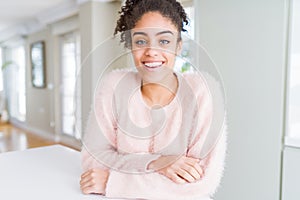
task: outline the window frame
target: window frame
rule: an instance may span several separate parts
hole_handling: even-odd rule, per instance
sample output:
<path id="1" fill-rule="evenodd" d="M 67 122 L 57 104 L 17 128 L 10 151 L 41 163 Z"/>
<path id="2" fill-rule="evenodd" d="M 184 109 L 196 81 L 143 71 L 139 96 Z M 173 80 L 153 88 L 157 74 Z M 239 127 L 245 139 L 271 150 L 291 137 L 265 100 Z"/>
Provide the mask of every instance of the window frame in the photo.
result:
<path id="1" fill-rule="evenodd" d="M 291 82 L 290 84 L 292 69 L 292 63 L 291 59 L 293 52 L 292 46 L 293 40 L 295 35 L 293 35 L 293 20 L 295 20 L 294 11 L 294 2 L 297 0 L 289 0 L 288 3 L 287 27 L 287 46 L 286 59 L 287 57 L 286 64 L 286 82 L 285 87 L 286 85 L 285 102 L 285 106 L 284 135 L 284 145 L 287 146 L 300 148 L 300 131 L 298 134 L 299 137 L 295 137 L 291 136 L 292 134 L 290 131 L 290 116 L 291 112 L 289 107 L 291 98 L 291 86 L 290 88 Z M 300 5 L 300 0 L 298 0 L 298 4 Z"/>
<path id="2" fill-rule="evenodd" d="M 81 117 L 79 120 L 78 114 L 77 112 L 81 113 L 81 98 L 80 93 L 81 95 L 81 90 L 79 87 L 79 92 L 80 94 L 76 94 L 78 93 L 77 89 L 74 93 L 76 100 L 74 106 L 79 105 L 79 112 L 77 106 L 75 110 L 74 111 L 74 123 L 75 127 L 74 132 L 70 134 L 68 133 L 64 133 L 63 125 L 64 127 L 63 120 L 64 116 L 63 113 L 64 107 L 63 102 L 64 98 L 63 93 L 63 88 L 61 88 L 59 94 L 59 110 L 60 115 L 59 124 L 60 124 L 59 131 L 59 136 L 62 140 L 63 139 L 71 140 L 71 142 L 76 144 L 78 140 L 82 138 L 78 135 L 78 131 L 81 131 Z M 63 34 L 59 36 L 59 54 L 60 60 L 59 83 L 62 87 L 63 81 L 63 52 L 63 48 L 64 38 L 75 36 L 76 45 L 75 49 L 79 48 L 79 53 L 77 49 L 76 51 L 76 55 L 79 54 L 79 57 L 76 57 L 76 80 L 77 81 L 78 76 L 81 77 L 78 73 L 80 69 L 80 64 L 79 67 L 80 61 L 80 36 L 78 31 L 74 30 L 75 31 L 68 32 Z M 80 84 L 82 83 L 75 82 L 75 87 L 82 85 Z M 74 96 L 73 95 L 73 100 L 74 100 Z M 76 43 L 77 42 L 79 42 L 79 44 Z"/>

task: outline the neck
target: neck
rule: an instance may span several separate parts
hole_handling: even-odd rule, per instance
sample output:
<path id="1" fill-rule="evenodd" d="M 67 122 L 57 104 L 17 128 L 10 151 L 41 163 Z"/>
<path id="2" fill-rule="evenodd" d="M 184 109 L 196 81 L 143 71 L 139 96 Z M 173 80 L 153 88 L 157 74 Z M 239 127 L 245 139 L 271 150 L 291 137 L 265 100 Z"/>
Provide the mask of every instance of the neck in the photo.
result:
<path id="1" fill-rule="evenodd" d="M 143 81 L 141 89 L 143 97 L 147 104 L 151 107 L 156 106 L 161 107 L 167 105 L 172 101 L 176 94 L 178 86 L 178 82 L 177 77 L 176 75 L 172 73 L 173 74 L 169 76 L 162 80 L 158 82 L 152 83 L 148 83 Z"/>

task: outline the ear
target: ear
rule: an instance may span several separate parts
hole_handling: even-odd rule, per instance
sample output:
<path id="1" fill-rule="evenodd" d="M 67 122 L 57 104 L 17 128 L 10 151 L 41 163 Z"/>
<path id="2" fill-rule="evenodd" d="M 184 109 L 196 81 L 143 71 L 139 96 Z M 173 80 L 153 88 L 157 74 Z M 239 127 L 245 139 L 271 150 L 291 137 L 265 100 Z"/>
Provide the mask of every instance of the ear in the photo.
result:
<path id="1" fill-rule="evenodd" d="M 181 39 L 177 42 L 176 53 L 177 56 L 181 54 L 182 46 L 182 39 Z"/>

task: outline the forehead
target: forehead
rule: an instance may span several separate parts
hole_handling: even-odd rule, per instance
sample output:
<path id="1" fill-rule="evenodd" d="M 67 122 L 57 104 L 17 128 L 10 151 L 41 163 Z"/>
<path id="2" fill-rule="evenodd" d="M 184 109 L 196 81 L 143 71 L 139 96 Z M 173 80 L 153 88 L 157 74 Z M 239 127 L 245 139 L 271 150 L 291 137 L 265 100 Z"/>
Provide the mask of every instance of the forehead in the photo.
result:
<path id="1" fill-rule="evenodd" d="M 177 28 L 172 22 L 169 18 L 163 16 L 158 12 L 147 12 L 138 20 L 133 29 L 133 31 L 138 30 L 136 29 L 148 31 L 152 30 L 152 32 L 155 31 L 160 31 L 167 30 L 175 33 L 176 31 L 177 33 Z"/>

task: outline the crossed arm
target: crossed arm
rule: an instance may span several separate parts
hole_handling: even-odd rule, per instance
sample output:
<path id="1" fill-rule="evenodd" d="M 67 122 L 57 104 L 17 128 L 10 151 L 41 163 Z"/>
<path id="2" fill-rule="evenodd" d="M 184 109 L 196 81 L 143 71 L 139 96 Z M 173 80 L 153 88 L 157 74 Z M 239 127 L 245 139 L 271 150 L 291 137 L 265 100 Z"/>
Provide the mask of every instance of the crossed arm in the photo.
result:
<path id="1" fill-rule="evenodd" d="M 158 173 L 168 178 L 177 184 L 190 183 L 196 182 L 196 181 L 201 179 L 204 174 L 203 167 L 199 165 L 200 160 L 196 158 L 184 156 L 180 156 L 178 159 L 178 156 L 160 156 L 159 158 L 151 162 L 148 166 L 148 170 L 153 170 Z M 101 167 L 89 169 L 89 170 L 82 174 L 80 183 L 82 192 L 86 194 L 92 193 L 105 194 L 106 189 L 106 185 L 110 174 L 110 169 L 105 169 Z"/>
<path id="2" fill-rule="evenodd" d="M 154 154 L 133 154 L 119 153 L 112 144 L 115 139 L 113 136 L 104 137 L 103 134 L 99 134 L 99 131 L 96 118 L 93 112 L 90 115 L 86 132 L 89 133 L 85 139 L 84 146 L 82 150 L 82 161 L 84 173 L 82 174 L 80 183 L 83 193 L 87 194 L 92 193 L 105 194 L 106 184 L 112 171 L 111 169 L 135 174 L 138 173 L 156 172 L 168 178 L 178 184 L 187 183 L 191 183 L 201 179 L 204 174 L 203 166 L 200 166 L 200 159 L 191 156 L 163 155 L 165 156 Z M 111 130 L 114 129 L 111 127 L 105 127 Z M 108 122 L 105 126 L 109 126 Z"/>
<path id="3" fill-rule="evenodd" d="M 113 131 L 117 128 L 111 114 L 110 108 L 111 98 L 96 98 L 100 107 L 90 114 L 89 120 L 87 124 L 86 135 L 89 139 L 85 139 L 85 143 L 82 152 L 82 161 L 84 173 L 82 174 L 80 183 L 82 191 L 86 194 L 93 193 L 102 194 L 111 197 L 118 197 L 135 198 L 137 197 L 151 199 L 155 198 L 154 193 L 149 190 L 151 183 L 155 189 L 156 193 L 169 199 L 173 198 L 177 199 L 176 193 L 172 193 L 169 191 L 177 191 L 182 194 L 190 195 L 194 190 L 197 195 L 208 195 L 213 194 L 219 184 L 222 174 L 224 163 L 226 148 L 226 131 L 224 127 L 220 138 L 212 150 L 205 158 L 201 159 L 199 157 L 203 141 L 202 137 L 199 136 L 203 129 L 199 128 L 199 135 L 194 138 L 188 151 L 185 155 L 161 155 L 148 153 L 142 154 L 119 152 L 116 148 L 117 138 Z M 99 96 L 104 96 L 108 94 L 112 94 L 111 88 L 107 87 L 102 89 Z M 95 112 L 101 121 L 101 130 L 108 130 L 99 134 L 99 129 Z M 208 116 L 203 111 L 203 117 Z"/>
<path id="4" fill-rule="evenodd" d="M 199 149 L 202 138 L 195 137 L 187 154 L 182 156 L 170 155 L 166 155 L 146 154 L 142 155 L 138 154 L 127 154 L 118 152 L 111 143 L 115 140 L 113 137 L 109 139 L 99 134 L 98 138 L 90 134 L 94 141 L 97 141 L 97 150 L 103 153 L 100 155 L 93 154 L 93 147 L 88 144 L 82 148 L 82 165 L 84 173 L 82 174 L 80 184 L 82 192 L 86 194 L 95 193 L 105 195 L 108 197 L 118 197 L 137 198 L 135 197 L 156 198 L 154 194 L 149 192 L 149 184 L 153 184 L 157 191 L 156 195 L 158 194 L 169 199 L 176 198 L 176 194 L 170 193 L 170 190 L 166 190 L 165 186 L 171 187 L 173 191 L 178 191 L 182 193 L 188 193 L 185 191 L 197 191 L 197 194 L 202 194 L 204 195 L 213 194 L 219 184 L 222 174 L 224 163 L 226 148 L 226 132 L 225 127 L 220 138 L 212 151 L 203 159 L 199 159 Z M 95 118 L 91 116 L 87 127 L 87 131 L 96 130 L 92 123 L 96 123 Z M 104 144 L 99 144 L 100 141 L 104 141 Z M 101 156 L 101 160 L 96 158 Z M 128 192 L 125 195 L 124 191 Z M 130 185 L 128 182 L 130 179 Z"/>
<path id="5" fill-rule="evenodd" d="M 183 156 L 165 167 L 161 168 L 160 166 L 170 162 L 169 158 L 174 161 L 172 156 L 162 156 L 151 162 L 148 166 L 153 169 L 157 168 L 156 173 L 134 174 L 124 173 L 105 168 L 100 164 L 83 149 L 83 162 L 89 163 L 85 167 L 86 171 L 82 174 L 81 181 L 81 189 L 86 194 L 93 193 L 102 194 L 111 197 L 120 197 L 124 196 L 128 198 L 144 197 L 148 199 L 156 198 L 157 196 L 150 192 L 149 188 L 151 185 L 156 188 L 157 193 L 156 193 L 169 199 L 178 198 L 175 193 L 171 193 L 168 191 L 177 191 L 182 194 L 191 195 L 192 191 L 197 191 L 197 195 L 212 195 L 218 187 L 222 176 L 226 151 L 226 131 L 225 129 L 222 135 L 214 149 L 205 159 L 201 160 L 187 156 Z M 165 186 L 170 187 L 167 191 Z M 185 175 L 180 175 L 183 171 Z M 124 188 L 126 188 L 126 192 L 124 192 Z"/>

